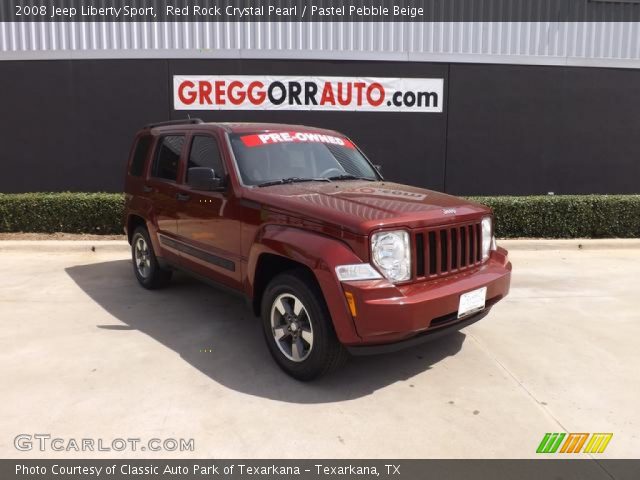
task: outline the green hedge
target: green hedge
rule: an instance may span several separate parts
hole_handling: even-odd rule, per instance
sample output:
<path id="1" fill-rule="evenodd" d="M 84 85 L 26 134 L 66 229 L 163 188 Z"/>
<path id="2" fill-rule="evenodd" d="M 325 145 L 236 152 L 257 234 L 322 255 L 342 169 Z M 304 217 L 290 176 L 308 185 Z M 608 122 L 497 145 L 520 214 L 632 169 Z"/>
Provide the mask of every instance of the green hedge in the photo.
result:
<path id="1" fill-rule="evenodd" d="M 492 208 L 495 215 L 497 237 L 504 238 L 622 238 L 640 237 L 640 195 L 577 195 L 571 196 L 488 197 L 475 197 L 471 199 Z"/>
<path id="2" fill-rule="evenodd" d="M 586 196 L 476 197 L 469 198 L 494 209 L 496 220 L 497 236 L 501 238 L 531 237 L 536 238 L 567 238 L 640 237 L 640 195 L 590 195 Z M 30 193 L 26 194 L 0 194 L 0 232 L 52 232 L 113 234 L 122 234 L 122 216 L 124 202 L 122 194 L 91 193 Z"/>
<path id="3" fill-rule="evenodd" d="M 123 234 L 122 224 L 124 201 L 123 194 L 91 193 L 27 193 L 25 194 L 0 194 L 0 232 L 39 232 L 52 233 L 56 232 L 102 234 Z"/>

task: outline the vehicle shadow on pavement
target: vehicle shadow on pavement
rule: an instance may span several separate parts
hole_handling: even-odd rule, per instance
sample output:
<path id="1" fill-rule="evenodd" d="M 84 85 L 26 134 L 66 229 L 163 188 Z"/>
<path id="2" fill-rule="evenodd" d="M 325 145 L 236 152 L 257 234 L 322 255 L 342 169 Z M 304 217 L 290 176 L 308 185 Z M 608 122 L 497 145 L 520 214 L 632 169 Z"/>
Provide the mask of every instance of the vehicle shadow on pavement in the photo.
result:
<path id="1" fill-rule="evenodd" d="M 278 368 L 267 350 L 259 321 L 240 298 L 201 283 L 183 274 L 175 274 L 170 286 L 163 290 L 148 291 L 139 286 L 134 277 L 130 260 L 119 260 L 71 267 L 64 270 L 86 294 L 122 324 L 96 325 L 98 329 L 114 331 L 126 336 L 130 330 L 138 330 L 176 352 L 187 362 L 219 384 L 243 393 L 286 402 L 301 403 L 327 403 L 359 398 L 392 384 L 405 381 L 411 384 L 411 378 L 430 369 L 432 365 L 460 350 L 465 338 L 464 334 L 456 332 L 437 341 L 392 354 L 351 358 L 343 368 L 314 382 L 302 383 L 290 378 Z M 104 341 L 112 341 L 110 335 Z"/>

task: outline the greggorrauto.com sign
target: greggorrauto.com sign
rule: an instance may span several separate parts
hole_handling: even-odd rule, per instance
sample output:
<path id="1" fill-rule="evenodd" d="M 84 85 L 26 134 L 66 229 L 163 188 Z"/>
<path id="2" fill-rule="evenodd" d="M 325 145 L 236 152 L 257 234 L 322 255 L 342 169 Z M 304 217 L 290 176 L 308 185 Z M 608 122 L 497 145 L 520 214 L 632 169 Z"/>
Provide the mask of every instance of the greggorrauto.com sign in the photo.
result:
<path id="1" fill-rule="evenodd" d="M 259 76 L 199 76 L 175 75 L 173 79 L 175 110 L 318 110 L 377 112 L 418 112 L 429 113 L 442 112 L 443 94 L 443 79 L 411 78 L 333 77 Z"/>

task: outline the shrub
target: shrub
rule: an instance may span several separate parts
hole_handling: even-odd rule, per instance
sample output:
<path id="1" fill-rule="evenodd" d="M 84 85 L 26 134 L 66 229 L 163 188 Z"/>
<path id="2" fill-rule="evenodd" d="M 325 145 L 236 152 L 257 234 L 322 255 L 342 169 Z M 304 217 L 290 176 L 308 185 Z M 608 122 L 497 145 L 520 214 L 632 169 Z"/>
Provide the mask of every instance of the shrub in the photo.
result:
<path id="1" fill-rule="evenodd" d="M 640 195 L 586 195 L 580 196 L 472 197 L 468 199 L 487 205 L 494 210 L 497 236 L 501 238 L 567 238 L 640 237 Z M 61 232 L 73 233 L 118 234 L 122 233 L 124 199 L 122 194 L 94 193 L 68 193 L 55 193 L 0 194 L 0 232 L 42 232 L 46 233 Z"/>
<path id="2" fill-rule="evenodd" d="M 122 234 L 122 217 L 125 197 L 121 194 L 93 193 L 64 193 L 0 194 L 0 232 L 37 232 L 52 233 L 57 232 L 103 234 Z"/>
<path id="3" fill-rule="evenodd" d="M 567 196 L 487 197 L 475 197 L 470 199 L 493 208 L 496 221 L 496 235 L 501 238 L 595 238 L 614 237 L 621 238 L 640 237 L 640 195 L 573 195 Z"/>

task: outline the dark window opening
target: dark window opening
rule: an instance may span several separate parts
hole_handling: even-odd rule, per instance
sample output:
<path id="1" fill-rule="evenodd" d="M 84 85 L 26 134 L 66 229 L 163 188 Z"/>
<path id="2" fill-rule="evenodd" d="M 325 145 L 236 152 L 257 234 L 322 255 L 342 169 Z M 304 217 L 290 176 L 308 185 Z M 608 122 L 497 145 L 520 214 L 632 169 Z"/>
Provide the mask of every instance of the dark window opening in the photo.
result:
<path id="1" fill-rule="evenodd" d="M 152 175 L 155 177 L 173 181 L 177 180 L 178 171 L 181 152 L 184 144 L 184 136 L 166 136 L 161 139 L 158 148 L 158 152 L 154 162 Z"/>
<path id="2" fill-rule="evenodd" d="M 217 141 L 213 137 L 205 136 L 197 136 L 193 139 L 188 162 L 188 168 L 200 167 L 211 168 L 214 170 L 216 177 L 220 178 L 224 178 L 224 170 L 223 163 Z M 188 180 L 188 169 L 187 171 L 187 182 Z"/>
<path id="3" fill-rule="evenodd" d="M 135 149 L 133 157 L 130 168 L 130 174 L 137 177 L 142 176 L 152 137 L 150 135 L 146 135 L 139 138 L 137 143 Z"/>

